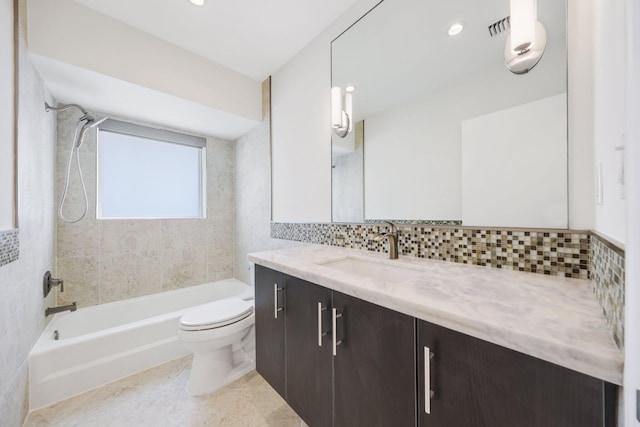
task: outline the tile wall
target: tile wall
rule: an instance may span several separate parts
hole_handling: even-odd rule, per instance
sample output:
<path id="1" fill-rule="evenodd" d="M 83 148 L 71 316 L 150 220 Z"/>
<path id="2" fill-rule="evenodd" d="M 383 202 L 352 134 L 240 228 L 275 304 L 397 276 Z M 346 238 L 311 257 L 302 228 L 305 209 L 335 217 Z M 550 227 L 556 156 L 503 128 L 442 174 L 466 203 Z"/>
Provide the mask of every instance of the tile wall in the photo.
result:
<path id="1" fill-rule="evenodd" d="M 587 279 L 589 274 L 589 236 L 587 232 L 570 231 L 566 232 L 513 229 L 486 229 L 452 226 L 399 225 L 399 251 L 402 255 L 456 262 L 544 274 Z M 271 223 L 271 235 L 276 238 L 382 252 L 388 252 L 388 245 L 386 241 L 378 242 L 374 240 L 374 235 L 389 232 L 389 226 L 376 224 L 313 224 Z"/>
<path id="2" fill-rule="evenodd" d="M 624 316 L 625 294 L 625 252 L 612 243 L 594 233 L 591 237 L 590 251 L 591 255 L 591 273 L 594 283 L 595 294 L 601 306 L 613 337 L 619 348 L 624 348 Z"/>
<path id="3" fill-rule="evenodd" d="M 18 178 L 19 258 L 10 263 L 0 266 L 0 342 L 2 346 L 0 352 L 0 426 L 21 426 L 28 412 L 28 368 L 27 357 L 33 345 L 40 335 L 46 323 L 44 313 L 45 307 L 55 305 L 55 293 L 43 298 L 42 277 L 47 270 L 53 271 L 55 266 L 55 247 L 54 184 L 55 117 L 45 112 L 43 102 L 53 100 L 27 53 L 24 35 L 24 26 L 20 26 L 19 59 L 18 160 Z M 17 238 L 16 232 L 11 239 Z"/>
<path id="4" fill-rule="evenodd" d="M 19 229 L 11 229 L 13 230 L 0 231 L 0 266 L 8 264 L 15 261 L 19 258 Z"/>
<path id="5" fill-rule="evenodd" d="M 65 292 L 58 295 L 58 304 L 78 303 L 79 307 L 90 306 L 233 277 L 234 217 L 234 142 L 207 137 L 207 219 L 96 220 L 96 131 L 90 130 L 81 149 L 80 159 L 89 195 L 89 213 L 85 219 L 75 224 L 68 224 L 57 218 L 57 275 L 65 281 Z M 73 110 L 58 113 L 58 132 L 56 178 L 57 202 L 63 189 L 70 144 L 73 139 L 79 113 Z M 78 176 L 73 174 L 64 215 L 74 219 L 82 209 L 82 196 Z"/>

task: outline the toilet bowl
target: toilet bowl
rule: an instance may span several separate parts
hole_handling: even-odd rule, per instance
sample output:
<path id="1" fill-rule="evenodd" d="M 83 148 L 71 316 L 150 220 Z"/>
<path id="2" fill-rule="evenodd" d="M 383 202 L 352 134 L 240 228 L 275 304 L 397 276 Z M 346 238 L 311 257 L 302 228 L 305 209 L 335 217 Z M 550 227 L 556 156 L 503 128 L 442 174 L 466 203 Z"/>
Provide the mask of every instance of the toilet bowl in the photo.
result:
<path id="1" fill-rule="evenodd" d="M 230 298 L 201 305 L 187 312 L 180 318 L 179 337 L 187 349 L 193 352 L 193 360 L 187 390 L 188 394 L 194 396 L 210 393 L 231 382 L 253 369 L 255 365 L 254 350 L 254 334 L 253 327 L 255 320 L 253 301 L 245 301 L 239 298 Z"/>

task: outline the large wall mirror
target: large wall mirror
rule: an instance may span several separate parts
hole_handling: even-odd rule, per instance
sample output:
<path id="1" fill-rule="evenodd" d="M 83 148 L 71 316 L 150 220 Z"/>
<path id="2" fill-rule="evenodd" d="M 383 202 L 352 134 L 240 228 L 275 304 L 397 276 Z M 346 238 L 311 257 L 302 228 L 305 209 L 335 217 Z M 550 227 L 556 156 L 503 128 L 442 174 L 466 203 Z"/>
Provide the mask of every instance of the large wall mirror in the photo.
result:
<path id="1" fill-rule="evenodd" d="M 16 158 L 17 146 L 16 139 L 17 73 L 16 57 L 17 51 L 15 34 L 17 27 L 14 11 L 18 14 L 13 0 L 1 0 L 0 5 L 0 33 L 0 85 L 0 146 L 0 266 L 17 259 L 17 201 L 16 178 Z"/>
<path id="2" fill-rule="evenodd" d="M 334 222 L 359 222 L 383 219 L 421 221 L 453 221 L 471 226 L 568 228 L 567 141 L 567 55 L 566 2 L 556 0 L 537 0 L 537 17 L 546 29 L 547 40 L 546 51 L 538 64 L 526 74 L 514 74 L 505 67 L 504 50 L 510 30 L 507 18 L 510 14 L 509 0 L 384 0 L 331 43 L 332 87 L 352 87 L 353 121 L 352 131 L 344 138 L 332 136 L 332 213 Z M 451 37 L 447 32 L 453 23 L 463 23 L 463 32 Z M 499 22 L 491 32 L 487 27 Z"/>

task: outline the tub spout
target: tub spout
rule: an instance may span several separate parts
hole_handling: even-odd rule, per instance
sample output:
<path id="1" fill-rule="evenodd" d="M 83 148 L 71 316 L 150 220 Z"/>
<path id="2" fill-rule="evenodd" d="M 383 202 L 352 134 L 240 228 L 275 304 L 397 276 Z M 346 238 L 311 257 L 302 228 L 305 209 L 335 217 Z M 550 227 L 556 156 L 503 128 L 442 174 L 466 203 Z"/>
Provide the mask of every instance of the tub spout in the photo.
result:
<path id="1" fill-rule="evenodd" d="M 74 302 L 72 304 L 63 306 L 54 307 L 50 307 L 46 308 L 45 312 L 45 316 L 49 316 L 49 315 L 65 311 L 70 311 L 72 312 L 77 310 L 77 304 L 78 303 Z"/>

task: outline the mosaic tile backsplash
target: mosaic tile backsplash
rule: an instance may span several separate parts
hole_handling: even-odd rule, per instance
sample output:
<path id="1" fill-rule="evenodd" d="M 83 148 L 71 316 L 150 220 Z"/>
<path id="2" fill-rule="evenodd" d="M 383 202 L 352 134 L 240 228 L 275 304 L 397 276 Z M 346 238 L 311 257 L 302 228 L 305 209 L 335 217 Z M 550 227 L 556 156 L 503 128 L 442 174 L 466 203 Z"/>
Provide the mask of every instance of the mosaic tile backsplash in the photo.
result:
<path id="1" fill-rule="evenodd" d="M 19 258 L 19 229 L 11 229 L 13 230 L 0 231 L 0 266 L 8 264 L 15 261 Z"/>
<path id="2" fill-rule="evenodd" d="M 528 272 L 585 279 L 589 279 L 589 234 L 585 232 L 551 232 L 532 230 L 485 229 L 455 226 L 399 225 L 399 253 L 403 255 Z M 319 224 L 271 223 L 271 237 L 275 238 L 382 252 L 388 252 L 388 245 L 385 241 L 379 242 L 374 239 L 375 235 L 390 231 L 389 226 L 378 224 Z"/>
<path id="3" fill-rule="evenodd" d="M 624 348 L 624 315 L 625 293 L 625 261 L 624 252 L 609 243 L 605 240 L 596 235 L 592 235 L 590 248 L 591 256 L 591 273 L 594 283 L 594 292 L 601 306 L 613 337 L 619 348 Z"/>
<path id="4" fill-rule="evenodd" d="M 514 229 L 485 229 L 455 225 L 411 224 L 398 224 L 400 254 L 404 255 L 527 272 L 584 279 L 593 279 L 595 295 L 601 306 L 612 336 L 619 348 L 624 348 L 624 307 L 625 263 L 624 252 L 597 235 L 588 232 Z M 383 252 L 389 252 L 386 241 L 379 242 L 374 239 L 376 235 L 389 232 L 390 228 L 383 224 L 271 223 L 271 237 L 273 238 Z"/>

